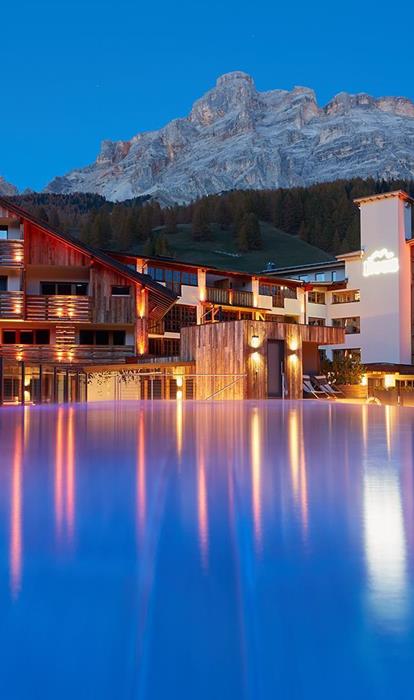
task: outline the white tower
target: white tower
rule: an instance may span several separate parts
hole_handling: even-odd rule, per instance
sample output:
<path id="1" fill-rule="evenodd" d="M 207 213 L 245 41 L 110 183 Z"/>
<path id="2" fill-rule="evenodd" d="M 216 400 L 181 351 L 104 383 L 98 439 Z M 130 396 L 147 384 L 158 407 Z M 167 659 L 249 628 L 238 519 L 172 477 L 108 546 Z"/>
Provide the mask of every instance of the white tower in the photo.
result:
<path id="1" fill-rule="evenodd" d="M 403 190 L 358 199 L 354 201 L 360 207 L 361 227 L 361 257 L 358 263 L 358 275 L 361 295 L 359 304 L 361 323 L 360 340 L 363 363 L 381 362 L 403 364 L 412 364 L 411 280 L 411 247 L 406 243 L 411 237 L 411 209 L 414 202 Z"/>

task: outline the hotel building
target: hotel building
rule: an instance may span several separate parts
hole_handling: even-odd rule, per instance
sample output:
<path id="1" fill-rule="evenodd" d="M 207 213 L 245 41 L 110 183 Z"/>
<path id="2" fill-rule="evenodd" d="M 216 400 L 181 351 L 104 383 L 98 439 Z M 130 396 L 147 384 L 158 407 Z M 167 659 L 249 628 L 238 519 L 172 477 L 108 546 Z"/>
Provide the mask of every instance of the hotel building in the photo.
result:
<path id="1" fill-rule="evenodd" d="M 100 252 L 43 224 L 7 200 L 0 200 L 0 401 L 8 403 L 120 398 L 232 398 L 301 397 L 303 373 L 318 373 L 321 351 L 336 359 L 348 353 L 358 355 L 376 381 L 390 381 L 389 376 L 408 379 L 412 369 L 412 199 L 401 191 L 355 200 L 361 214 L 361 250 L 317 264 L 280 268 L 254 274 L 201 266 L 170 259 Z"/>

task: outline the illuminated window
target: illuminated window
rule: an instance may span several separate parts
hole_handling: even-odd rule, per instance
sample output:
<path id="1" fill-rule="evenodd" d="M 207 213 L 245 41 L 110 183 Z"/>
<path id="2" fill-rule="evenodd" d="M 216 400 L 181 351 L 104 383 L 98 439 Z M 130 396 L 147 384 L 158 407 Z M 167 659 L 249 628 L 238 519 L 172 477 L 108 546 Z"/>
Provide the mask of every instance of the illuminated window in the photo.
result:
<path id="1" fill-rule="evenodd" d="M 1 226 L 0 227 L 0 240 L 7 240 L 8 236 L 8 227 L 3 225 Z"/>
<path id="2" fill-rule="evenodd" d="M 321 292 L 313 291 L 308 293 L 308 303 L 321 304 L 321 305 L 325 304 L 325 293 Z"/>
<path id="3" fill-rule="evenodd" d="M 340 291 L 332 293 L 332 303 L 334 304 L 345 303 L 360 302 L 360 290 L 346 290 L 344 291 Z"/>

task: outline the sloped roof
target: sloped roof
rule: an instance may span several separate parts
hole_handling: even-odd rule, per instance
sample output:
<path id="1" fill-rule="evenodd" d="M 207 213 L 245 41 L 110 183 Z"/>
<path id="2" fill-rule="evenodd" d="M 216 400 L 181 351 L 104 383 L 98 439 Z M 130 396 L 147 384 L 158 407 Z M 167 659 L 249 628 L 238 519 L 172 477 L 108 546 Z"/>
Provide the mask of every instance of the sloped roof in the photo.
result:
<path id="1" fill-rule="evenodd" d="M 46 223 L 40 220 L 6 198 L 0 196 L 0 207 L 10 211 L 22 218 L 27 220 L 36 226 L 42 229 L 54 237 L 67 243 L 80 252 L 89 256 L 104 265 L 118 272 L 133 282 L 139 284 L 148 289 L 154 302 L 153 315 L 161 317 L 164 315 L 177 299 L 177 295 L 167 288 L 152 280 L 150 276 L 139 272 L 127 266 L 103 252 L 66 233 L 63 233 Z M 162 310 L 162 313 L 156 313 L 156 309 Z"/>

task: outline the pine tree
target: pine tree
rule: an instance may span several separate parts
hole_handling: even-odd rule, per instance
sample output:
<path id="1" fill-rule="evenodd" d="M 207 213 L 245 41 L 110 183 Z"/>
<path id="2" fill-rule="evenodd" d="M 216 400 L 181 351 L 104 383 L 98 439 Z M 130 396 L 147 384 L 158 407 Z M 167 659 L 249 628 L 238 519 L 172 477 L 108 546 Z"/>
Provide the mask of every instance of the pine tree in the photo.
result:
<path id="1" fill-rule="evenodd" d="M 194 239 L 202 241 L 211 239 L 211 230 L 208 215 L 208 211 L 205 202 L 200 202 L 195 205 L 192 220 L 192 235 Z"/>
<path id="2" fill-rule="evenodd" d="M 260 224 L 256 214 L 250 212 L 245 219 L 245 225 L 247 229 L 248 246 L 249 250 L 257 250 L 261 249 L 263 244 L 261 234 Z"/>
<path id="3" fill-rule="evenodd" d="M 232 223 L 232 215 L 226 198 L 223 196 L 218 198 L 215 209 L 215 220 L 222 230 L 228 230 Z"/>
<path id="4" fill-rule="evenodd" d="M 155 238 L 155 255 L 162 257 L 172 257 L 172 252 L 169 245 L 168 241 L 165 235 L 161 233 Z"/>
<path id="5" fill-rule="evenodd" d="M 249 248 L 248 235 L 248 230 L 247 221 L 245 220 L 239 227 L 236 236 L 236 247 L 239 252 L 247 252 Z"/>
<path id="6" fill-rule="evenodd" d="M 168 207 L 164 212 L 165 233 L 169 234 L 173 234 L 177 233 L 177 211 L 175 207 Z"/>

